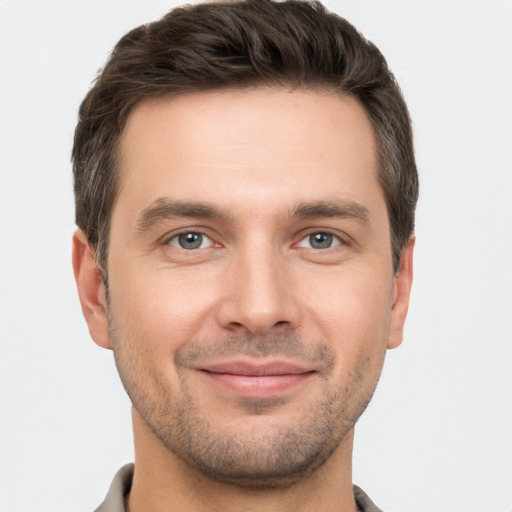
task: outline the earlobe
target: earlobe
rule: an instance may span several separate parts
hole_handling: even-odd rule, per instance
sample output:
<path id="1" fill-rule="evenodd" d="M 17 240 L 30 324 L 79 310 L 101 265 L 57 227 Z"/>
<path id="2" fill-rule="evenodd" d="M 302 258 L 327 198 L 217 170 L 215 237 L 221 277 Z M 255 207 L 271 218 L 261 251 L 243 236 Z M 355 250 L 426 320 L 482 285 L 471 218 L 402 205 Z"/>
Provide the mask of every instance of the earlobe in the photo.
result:
<path id="1" fill-rule="evenodd" d="M 105 289 L 101 274 L 94 258 L 94 253 L 83 231 L 77 229 L 73 236 L 72 262 L 77 289 L 84 317 L 87 323 L 91 337 L 100 346 L 108 349 L 112 348 L 108 331 L 108 313 Z"/>
<path id="2" fill-rule="evenodd" d="M 413 277 L 413 254 L 415 243 L 415 238 L 411 237 L 407 245 L 403 248 L 401 257 L 400 268 L 394 279 L 393 296 L 393 301 L 391 313 L 389 341 L 387 348 L 391 349 L 397 347 L 402 343 L 404 326 L 408 310 Z"/>

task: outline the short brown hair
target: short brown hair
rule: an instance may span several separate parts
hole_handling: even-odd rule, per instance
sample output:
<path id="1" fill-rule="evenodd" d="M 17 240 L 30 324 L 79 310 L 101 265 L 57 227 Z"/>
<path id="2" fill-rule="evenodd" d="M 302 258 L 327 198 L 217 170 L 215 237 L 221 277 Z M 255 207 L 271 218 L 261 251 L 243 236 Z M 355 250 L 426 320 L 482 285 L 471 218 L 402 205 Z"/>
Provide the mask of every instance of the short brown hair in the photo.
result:
<path id="1" fill-rule="evenodd" d="M 80 107 L 72 154 L 76 205 L 76 222 L 95 250 L 97 262 L 106 279 L 110 217 L 118 187 L 116 164 L 119 140 L 128 115 L 136 104 L 149 98 L 232 88 L 244 88 L 262 85 L 327 89 L 356 97 L 365 110 L 374 128 L 379 162 L 379 180 L 385 194 L 391 229 L 393 267 L 398 269 L 402 249 L 414 231 L 414 215 L 418 192 L 418 179 L 414 156 L 410 118 L 400 90 L 381 53 L 346 20 L 326 10 L 320 3 L 297 0 L 278 2 L 271 0 L 243 0 L 212 3 L 176 8 L 160 19 L 132 30 L 119 41 Z"/>

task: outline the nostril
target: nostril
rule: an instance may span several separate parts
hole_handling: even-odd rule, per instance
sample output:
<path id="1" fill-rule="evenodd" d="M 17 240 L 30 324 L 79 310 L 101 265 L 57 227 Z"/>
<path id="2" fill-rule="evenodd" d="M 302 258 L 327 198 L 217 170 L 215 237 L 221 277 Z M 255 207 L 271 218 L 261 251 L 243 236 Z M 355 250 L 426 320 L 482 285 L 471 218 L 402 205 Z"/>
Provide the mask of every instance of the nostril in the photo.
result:
<path id="1" fill-rule="evenodd" d="M 233 329 L 237 329 L 244 328 L 243 324 L 239 322 L 231 322 L 229 325 L 230 328 Z"/>

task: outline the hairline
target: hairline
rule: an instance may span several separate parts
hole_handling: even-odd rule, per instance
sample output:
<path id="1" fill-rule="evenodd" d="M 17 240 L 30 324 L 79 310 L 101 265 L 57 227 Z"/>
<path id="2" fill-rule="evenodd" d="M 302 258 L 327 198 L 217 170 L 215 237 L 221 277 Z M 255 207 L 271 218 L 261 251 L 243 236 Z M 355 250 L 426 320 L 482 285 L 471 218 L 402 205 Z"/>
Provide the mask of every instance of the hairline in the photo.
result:
<path id="1" fill-rule="evenodd" d="M 391 221 L 389 195 L 382 182 L 382 178 L 385 174 L 386 155 L 383 150 L 385 142 L 363 101 L 355 94 L 328 82 L 322 83 L 299 83 L 291 81 L 277 80 L 275 82 L 262 80 L 255 83 L 242 85 L 227 84 L 219 87 L 207 87 L 184 91 L 164 91 L 143 97 L 134 102 L 124 113 L 120 125 L 120 130 L 112 144 L 110 155 L 111 171 L 114 182 L 114 195 L 109 210 L 108 218 L 103 231 L 98 234 L 97 246 L 95 250 L 95 260 L 100 270 L 106 286 L 108 285 L 108 260 L 112 215 L 123 185 L 121 165 L 123 157 L 122 150 L 122 142 L 128 121 L 138 107 L 144 104 L 171 101 L 178 98 L 200 94 L 213 95 L 224 92 L 246 92 L 267 90 L 286 90 L 290 92 L 301 91 L 305 92 L 333 94 L 353 99 L 360 106 L 371 126 L 373 137 L 372 141 L 376 163 L 377 180 L 384 195 L 389 224 L 390 246 L 394 273 L 398 272 L 399 268 L 395 260 L 395 250 L 399 258 L 408 241 L 406 239 L 400 247 L 396 247 L 397 235 L 394 231 Z"/>

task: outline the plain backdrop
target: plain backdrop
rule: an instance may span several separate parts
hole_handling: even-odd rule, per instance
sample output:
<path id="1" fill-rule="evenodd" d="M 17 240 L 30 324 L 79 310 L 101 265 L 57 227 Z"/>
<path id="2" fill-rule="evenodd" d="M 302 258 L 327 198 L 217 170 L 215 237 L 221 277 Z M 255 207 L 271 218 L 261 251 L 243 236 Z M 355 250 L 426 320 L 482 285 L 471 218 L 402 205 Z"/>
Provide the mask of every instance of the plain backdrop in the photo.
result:
<path id="1" fill-rule="evenodd" d="M 395 512 L 511 512 L 512 502 L 512 0 L 416 0 L 330 0 L 326 5 L 348 19 L 381 48 L 402 87 L 414 121 L 418 164 L 421 174 L 421 197 L 418 210 L 415 284 L 404 344 L 388 355 L 379 389 L 357 428 L 353 477 L 383 509 Z M 0 401 L 0 512 L 88 512 L 100 504 L 117 469 L 133 458 L 130 405 L 119 382 L 111 353 L 98 348 L 89 338 L 75 291 L 70 261 L 71 235 L 74 228 L 70 153 L 78 106 L 114 44 L 128 29 L 161 16 L 177 2 L 156 0 L 0 0 L 0 130 Z"/>

